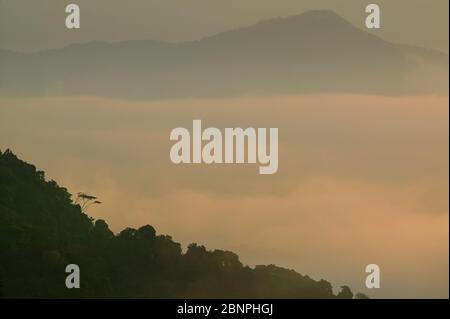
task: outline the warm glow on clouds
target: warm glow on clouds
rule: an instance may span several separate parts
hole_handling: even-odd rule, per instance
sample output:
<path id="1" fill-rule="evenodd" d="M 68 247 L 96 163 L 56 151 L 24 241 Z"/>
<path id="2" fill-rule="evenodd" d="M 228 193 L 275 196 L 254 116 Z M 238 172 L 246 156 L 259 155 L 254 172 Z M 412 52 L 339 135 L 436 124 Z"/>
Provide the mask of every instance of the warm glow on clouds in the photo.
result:
<path id="1" fill-rule="evenodd" d="M 336 285 L 347 283 L 356 291 L 363 291 L 375 297 L 448 297 L 448 97 L 394 97 L 323 95 L 324 96 L 251 97 L 223 99 L 175 100 L 148 102 L 134 102 L 87 97 L 75 98 L 0 99 L 0 148 L 10 147 L 21 157 L 33 163 L 72 192 L 83 191 L 97 195 L 104 203 L 88 212 L 95 217 L 105 219 L 116 232 L 127 226 L 154 225 L 158 232 L 171 234 L 185 246 L 191 242 L 205 243 L 211 248 L 234 250 L 246 264 L 275 263 L 318 278 L 326 278 Z M 169 133 L 174 126 L 190 127 L 193 119 L 201 119 L 205 126 L 222 127 L 278 127 L 280 147 L 279 172 L 272 176 L 260 176 L 256 165 L 232 166 L 175 166 L 169 160 Z M 364 266 L 376 262 L 383 269 L 382 288 L 378 292 L 364 291 Z"/>

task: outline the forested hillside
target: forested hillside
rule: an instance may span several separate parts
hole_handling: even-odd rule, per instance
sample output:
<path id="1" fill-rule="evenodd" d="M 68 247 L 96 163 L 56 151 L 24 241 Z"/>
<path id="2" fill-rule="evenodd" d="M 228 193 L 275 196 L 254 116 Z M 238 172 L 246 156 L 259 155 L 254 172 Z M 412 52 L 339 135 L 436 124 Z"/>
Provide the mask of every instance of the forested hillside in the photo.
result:
<path id="1" fill-rule="evenodd" d="M 353 295 L 348 287 L 343 287 L 340 294 L 334 296 L 331 284 L 324 280 L 317 281 L 290 270 L 271 265 L 251 268 L 242 264 L 235 253 L 219 250 L 209 251 L 202 246 L 192 243 L 184 254 L 179 244 L 169 236 L 157 235 L 154 227 L 147 225 L 136 229 L 128 228 L 115 235 L 104 220 L 95 220 L 86 215 L 79 204 L 74 204 L 70 193 L 53 181 L 46 181 L 43 172 L 17 158 L 11 151 L 0 152 L 0 296 L 7 297 L 107 298 L 273 298 L 351 298 Z M 81 272 L 81 289 L 67 289 L 65 285 L 65 266 L 72 263 L 79 265 Z"/>

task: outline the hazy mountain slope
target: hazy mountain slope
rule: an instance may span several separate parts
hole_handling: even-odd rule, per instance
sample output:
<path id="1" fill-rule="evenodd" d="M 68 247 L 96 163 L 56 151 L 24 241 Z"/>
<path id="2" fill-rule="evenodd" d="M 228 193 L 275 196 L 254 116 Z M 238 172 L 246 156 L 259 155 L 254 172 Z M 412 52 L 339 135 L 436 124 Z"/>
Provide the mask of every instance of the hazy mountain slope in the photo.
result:
<path id="1" fill-rule="evenodd" d="M 179 244 L 173 241 L 170 236 L 156 235 L 154 228 L 148 225 L 137 229 L 127 228 L 117 235 L 113 234 L 103 220 L 95 221 L 82 212 L 80 206 L 73 203 L 67 190 L 58 186 L 55 181 L 46 181 L 43 172 L 36 171 L 35 167 L 20 160 L 10 151 L 0 152 L 0 271 L 1 295 L 5 297 L 55 297 L 59 298 L 82 297 L 193 298 L 243 298 L 351 298 L 352 294 L 348 287 L 343 288 L 341 294 L 333 295 L 331 284 L 324 280 L 316 281 L 293 271 L 274 266 L 257 266 L 253 269 L 243 265 L 235 253 L 220 250 L 208 251 L 202 246 L 191 244 L 184 255 Z M 65 266 L 72 263 L 79 265 L 81 270 L 81 288 L 68 290 L 65 285 Z"/>
<path id="2" fill-rule="evenodd" d="M 392 44 L 355 27 L 331 11 L 308 11 L 301 15 L 264 21 L 249 27 L 225 32 L 195 41 L 177 44 L 169 44 L 151 41 L 133 41 L 110 44 L 106 43 L 89 43 L 36 53 L 18 54 L 0 51 L 0 93 L 4 95 L 95 95 L 140 98 L 155 98 L 201 96 L 223 96 L 245 94 L 290 94 L 324 92 L 347 92 L 394 95 L 413 94 L 447 94 L 446 86 L 428 84 L 445 81 L 448 76 L 448 56 L 435 51 Z M 429 66 L 433 66 L 433 72 L 423 72 Z"/>

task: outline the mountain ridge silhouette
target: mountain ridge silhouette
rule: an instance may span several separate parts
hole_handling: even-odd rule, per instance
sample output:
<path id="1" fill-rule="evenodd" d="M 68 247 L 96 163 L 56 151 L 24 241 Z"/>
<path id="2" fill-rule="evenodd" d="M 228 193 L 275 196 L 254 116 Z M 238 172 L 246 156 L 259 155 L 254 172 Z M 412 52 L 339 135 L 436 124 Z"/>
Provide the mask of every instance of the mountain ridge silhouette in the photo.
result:
<path id="1" fill-rule="evenodd" d="M 448 73 L 448 55 L 434 50 L 391 43 L 354 26 L 331 10 L 318 10 L 288 17 L 265 20 L 247 27 L 226 31 L 197 40 L 178 43 L 168 43 L 150 40 L 140 40 L 108 43 L 98 41 L 81 44 L 73 44 L 62 48 L 28 53 L 0 52 L 0 63 L 4 71 L 0 77 L 0 93 L 7 96 L 78 95 L 87 95 L 147 99 L 169 98 L 238 96 L 243 94 L 274 95 L 321 93 L 352 93 L 384 95 L 448 94 L 448 88 L 443 81 Z M 433 68 L 438 75 L 428 73 L 426 67 Z M 429 83 L 437 84 L 430 87 Z"/>
<path id="2" fill-rule="evenodd" d="M 292 270 L 270 265 L 259 265 L 251 268 L 242 264 L 237 255 L 230 251 L 218 250 L 209 251 L 205 247 L 192 243 L 183 254 L 180 244 L 167 235 L 158 235 L 152 226 L 146 225 L 137 229 L 127 228 L 115 235 L 104 220 L 90 218 L 78 203 L 73 201 L 69 192 L 54 181 L 46 181 L 44 172 L 21 160 L 9 150 L 0 153 L 0 289 L 0 296 L 8 298 L 347 298 L 352 298 L 353 294 L 347 286 L 343 286 L 340 293 L 334 294 L 330 283 L 324 280 L 316 281 Z M 67 289 L 65 285 L 65 268 L 69 263 L 80 266 L 81 284 L 79 289 Z M 358 298 L 366 297 L 359 293 Z"/>

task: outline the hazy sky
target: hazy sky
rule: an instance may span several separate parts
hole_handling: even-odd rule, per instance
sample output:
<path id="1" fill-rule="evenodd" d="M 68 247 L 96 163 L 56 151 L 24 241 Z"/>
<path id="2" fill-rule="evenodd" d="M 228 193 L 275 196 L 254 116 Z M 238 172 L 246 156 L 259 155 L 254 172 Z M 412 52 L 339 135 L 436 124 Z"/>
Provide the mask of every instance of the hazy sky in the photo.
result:
<path id="1" fill-rule="evenodd" d="M 250 25 L 261 20 L 281 16 L 295 15 L 310 9 L 332 9 L 359 27 L 364 27 L 365 5 L 375 2 L 380 5 L 382 10 L 382 29 L 373 32 L 386 39 L 395 42 L 411 44 L 438 49 L 448 53 L 448 0 L 381 0 L 375 1 L 361 0 L 217 0 L 113 0 L 0 0 L 0 48 L 19 50 L 32 50 L 64 46 L 70 43 L 97 40 L 115 41 L 137 39 L 147 39 L 162 40 L 174 42 L 195 39 L 229 29 Z M 66 30 L 64 25 L 65 17 L 64 7 L 70 3 L 78 3 L 81 9 L 81 30 Z"/>

